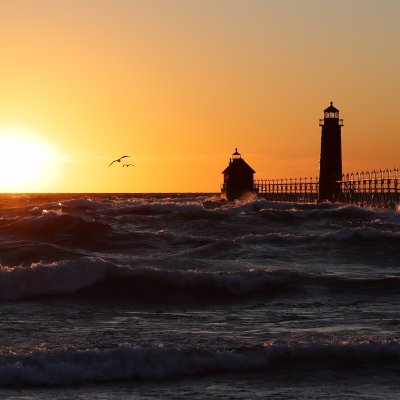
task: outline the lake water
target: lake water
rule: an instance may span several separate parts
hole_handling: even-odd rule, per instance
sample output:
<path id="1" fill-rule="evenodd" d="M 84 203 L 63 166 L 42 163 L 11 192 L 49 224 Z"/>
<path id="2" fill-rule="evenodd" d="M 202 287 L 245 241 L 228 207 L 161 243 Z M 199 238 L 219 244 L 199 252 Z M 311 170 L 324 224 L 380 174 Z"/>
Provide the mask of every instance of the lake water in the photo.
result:
<path id="1" fill-rule="evenodd" d="M 2 399 L 215 399 L 248 399 L 252 398 L 301 399 L 339 398 L 344 399 L 399 399 L 400 345 L 400 213 L 393 210 L 360 208 L 351 205 L 274 203 L 262 200 L 228 203 L 211 194 L 117 195 L 52 194 L 48 195 L 0 195 L 0 395 Z"/>

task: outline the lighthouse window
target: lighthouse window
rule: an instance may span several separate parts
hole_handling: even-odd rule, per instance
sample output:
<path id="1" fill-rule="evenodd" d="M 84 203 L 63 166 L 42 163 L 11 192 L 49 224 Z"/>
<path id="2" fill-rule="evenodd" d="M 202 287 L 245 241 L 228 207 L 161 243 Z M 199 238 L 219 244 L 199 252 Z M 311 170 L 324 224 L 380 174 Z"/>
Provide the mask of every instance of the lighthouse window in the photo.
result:
<path id="1" fill-rule="evenodd" d="M 325 118 L 337 118 L 339 117 L 339 113 L 337 112 L 326 112 L 324 115 Z"/>

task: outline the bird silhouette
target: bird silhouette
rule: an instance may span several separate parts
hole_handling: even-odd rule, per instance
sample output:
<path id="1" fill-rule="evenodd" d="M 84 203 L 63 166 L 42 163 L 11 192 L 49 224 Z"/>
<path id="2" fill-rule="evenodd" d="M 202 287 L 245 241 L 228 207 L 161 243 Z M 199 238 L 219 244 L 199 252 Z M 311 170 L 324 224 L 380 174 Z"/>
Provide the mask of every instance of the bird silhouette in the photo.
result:
<path id="1" fill-rule="evenodd" d="M 134 166 L 134 164 L 123 164 L 123 168 L 124 167 Z"/>
<path id="2" fill-rule="evenodd" d="M 118 162 L 120 163 L 123 158 L 129 157 L 131 156 L 123 156 L 118 159 L 114 160 L 110 163 L 108 167 L 110 167 L 113 163 Z"/>

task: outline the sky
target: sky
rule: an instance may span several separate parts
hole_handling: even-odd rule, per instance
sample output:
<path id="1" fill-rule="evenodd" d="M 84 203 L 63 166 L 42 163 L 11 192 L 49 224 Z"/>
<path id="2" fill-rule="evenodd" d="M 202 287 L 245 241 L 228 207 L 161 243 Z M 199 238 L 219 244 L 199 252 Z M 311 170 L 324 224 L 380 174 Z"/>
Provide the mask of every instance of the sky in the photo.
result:
<path id="1" fill-rule="evenodd" d="M 0 192 L 219 192 L 223 171 L 236 147 L 260 179 L 318 176 L 321 127 L 317 124 L 331 100 L 339 110 L 344 122 L 342 133 L 343 171 L 348 172 L 400 166 L 398 154 L 400 142 L 398 115 L 400 106 L 400 2 L 396 0 L 196 0 L 0 0 Z M 129 155 L 134 167 L 124 168 L 121 163 L 108 164 L 123 155 Z"/>

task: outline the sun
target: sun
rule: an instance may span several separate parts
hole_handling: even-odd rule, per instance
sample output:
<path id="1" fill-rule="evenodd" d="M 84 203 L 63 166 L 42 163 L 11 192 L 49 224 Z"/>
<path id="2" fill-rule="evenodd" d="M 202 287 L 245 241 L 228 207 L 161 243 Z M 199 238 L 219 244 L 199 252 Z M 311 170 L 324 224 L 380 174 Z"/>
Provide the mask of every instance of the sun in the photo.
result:
<path id="1" fill-rule="evenodd" d="M 43 191 L 49 184 L 55 175 L 55 163 L 57 150 L 55 146 L 45 142 L 35 132 L 24 129 L 11 127 L 0 127 L 0 192 L 34 192 Z"/>

